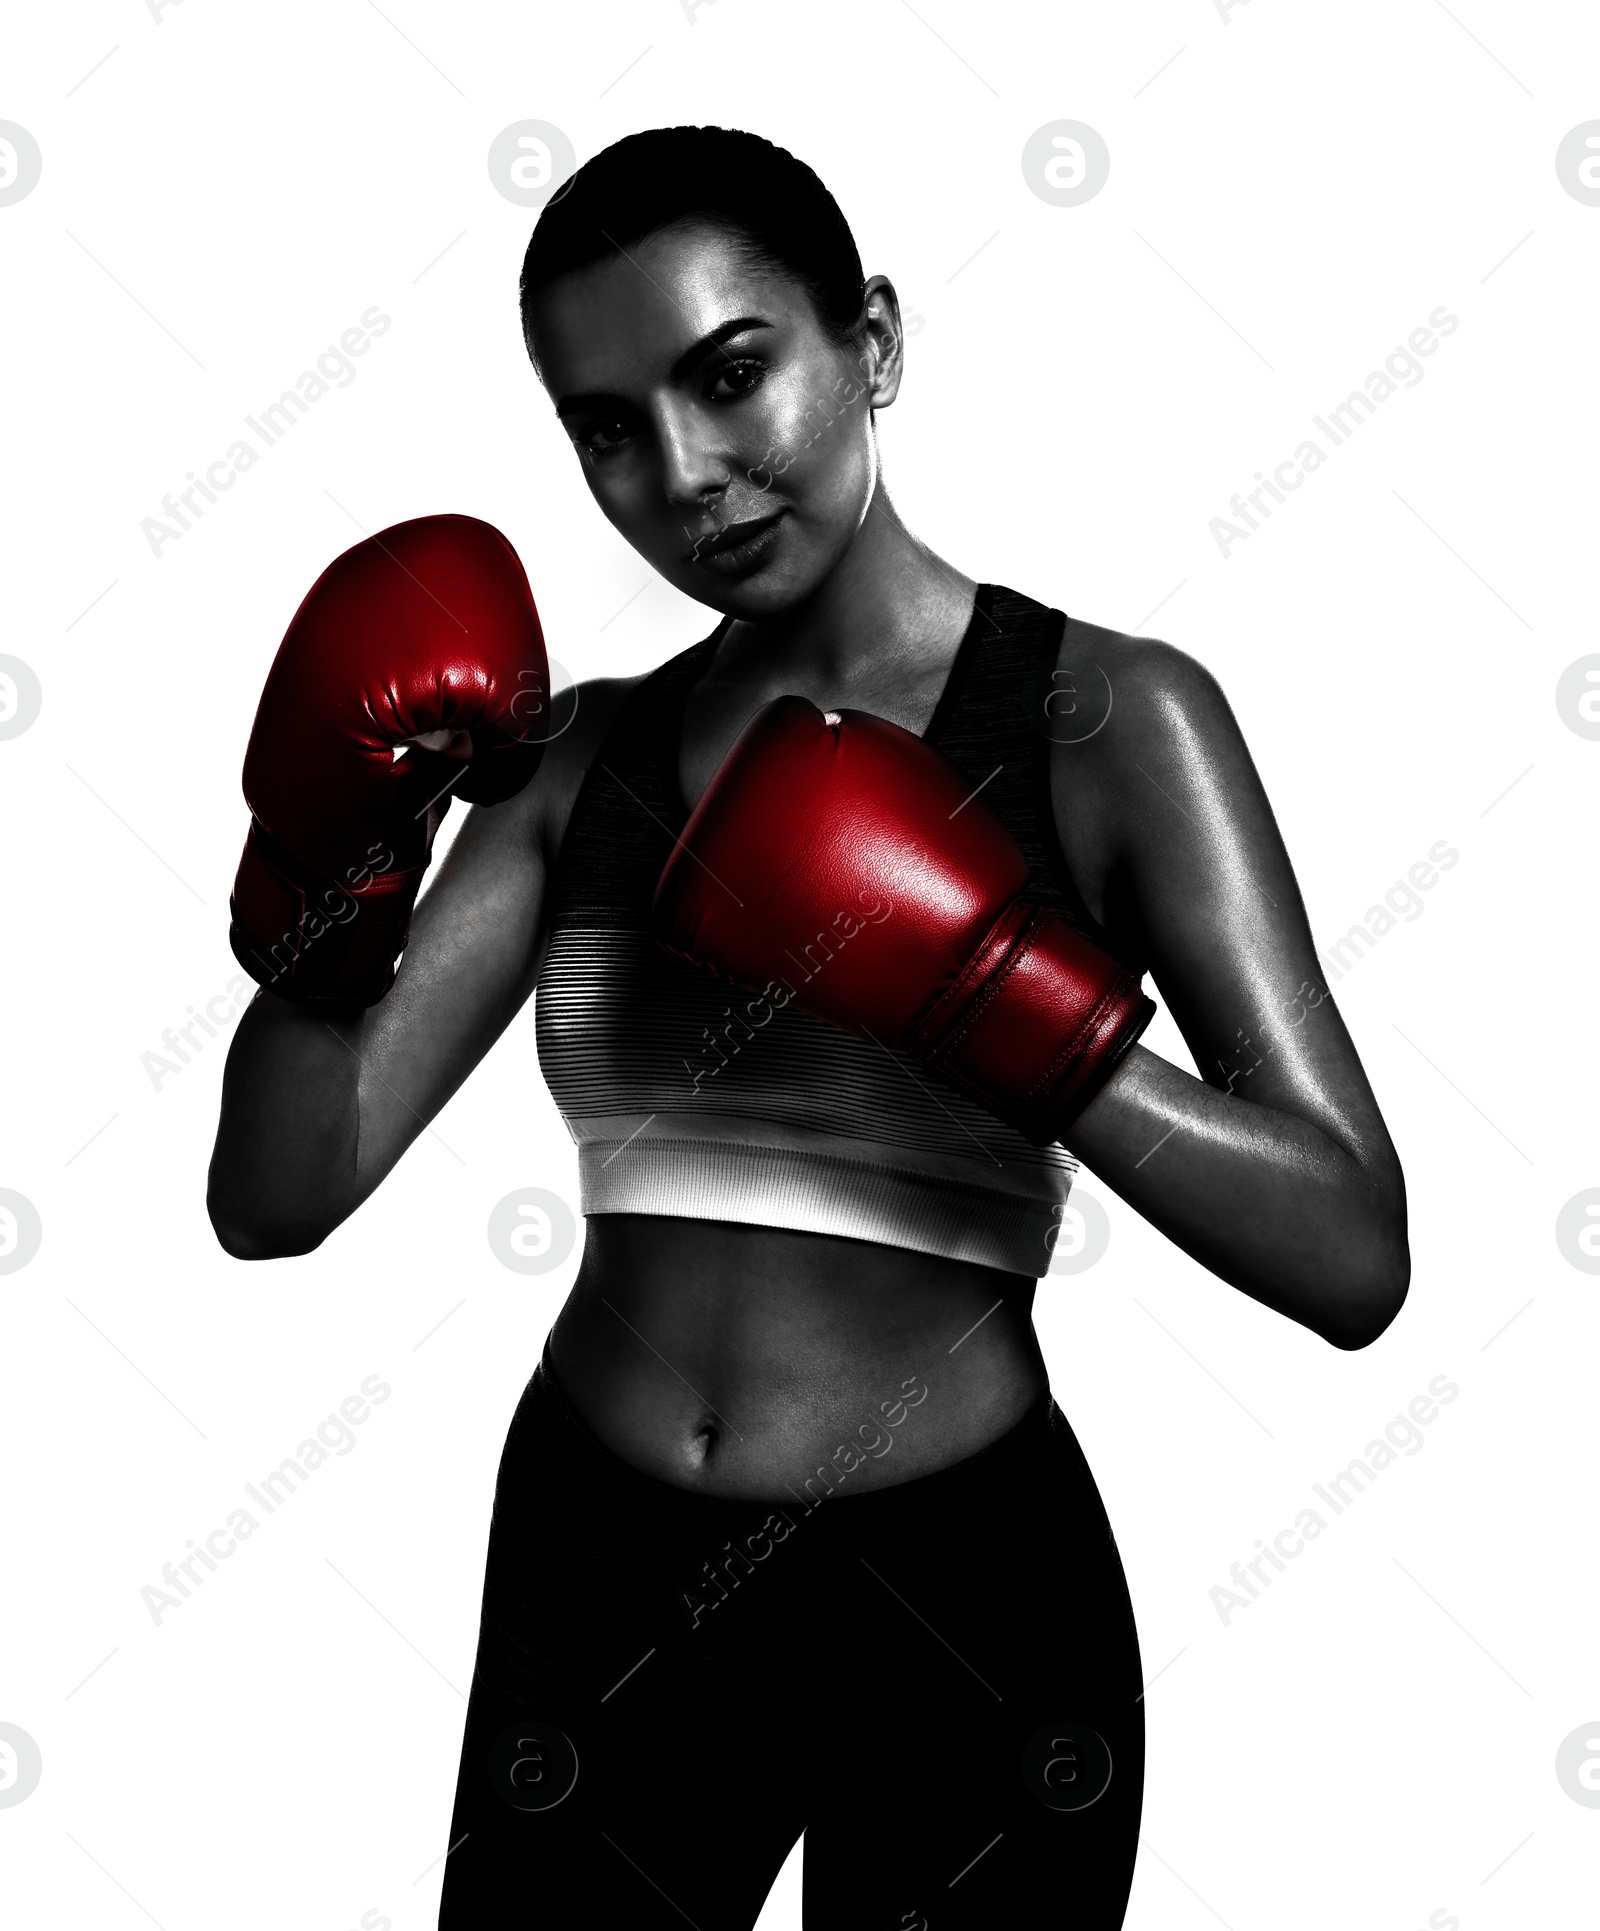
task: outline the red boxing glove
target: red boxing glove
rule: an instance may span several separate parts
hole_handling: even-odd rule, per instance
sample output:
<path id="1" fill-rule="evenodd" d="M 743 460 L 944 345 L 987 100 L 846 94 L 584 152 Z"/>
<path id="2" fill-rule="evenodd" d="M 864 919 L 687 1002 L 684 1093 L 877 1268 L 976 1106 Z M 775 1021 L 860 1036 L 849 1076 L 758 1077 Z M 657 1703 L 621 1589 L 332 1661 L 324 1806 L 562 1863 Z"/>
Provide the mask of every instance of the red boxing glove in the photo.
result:
<path id="1" fill-rule="evenodd" d="M 1057 1139 L 1102 1085 L 1156 1011 L 1136 977 L 1055 915 L 1020 898 L 1030 871 L 1014 840 L 960 772 L 918 737 L 859 710 L 822 714 L 803 698 L 788 696 L 768 704 L 746 728 L 703 795 L 662 874 L 654 899 L 655 933 L 667 948 L 769 997 L 780 981 L 807 1011 L 852 1032 L 900 1046 L 1041 1146 Z"/>
<path id="2" fill-rule="evenodd" d="M 405 521 L 365 540 L 337 558 L 314 584 L 291 623 L 266 680 L 248 747 L 242 784 L 253 818 L 231 901 L 233 952 L 256 981 L 290 1000 L 375 1004 L 391 986 L 437 826 L 452 794 L 483 805 L 510 799 L 532 778 L 542 754 L 548 709 L 548 669 L 540 624 L 523 567 L 508 540 L 490 524 L 458 514 Z M 466 762 L 410 742 L 431 732 L 470 732 L 472 755 Z"/>

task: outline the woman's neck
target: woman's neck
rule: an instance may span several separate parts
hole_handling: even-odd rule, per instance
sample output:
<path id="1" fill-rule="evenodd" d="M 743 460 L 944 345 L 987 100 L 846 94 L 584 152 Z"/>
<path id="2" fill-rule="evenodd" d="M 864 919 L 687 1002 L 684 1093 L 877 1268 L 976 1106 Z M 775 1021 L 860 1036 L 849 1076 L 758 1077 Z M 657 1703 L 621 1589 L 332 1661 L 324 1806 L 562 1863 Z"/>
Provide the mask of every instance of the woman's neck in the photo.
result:
<path id="1" fill-rule="evenodd" d="M 946 662 L 964 634 L 971 616 L 976 584 L 930 550 L 905 527 L 880 481 L 853 543 L 836 568 L 806 602 L 776 618 L 758 622 L 734 620 L 719 647 L 716 675 L 731 682 L 777 682 L 787 689 L 825 688 L 838 691 L 843 703 L 856 688 L 916 675 Z"/>

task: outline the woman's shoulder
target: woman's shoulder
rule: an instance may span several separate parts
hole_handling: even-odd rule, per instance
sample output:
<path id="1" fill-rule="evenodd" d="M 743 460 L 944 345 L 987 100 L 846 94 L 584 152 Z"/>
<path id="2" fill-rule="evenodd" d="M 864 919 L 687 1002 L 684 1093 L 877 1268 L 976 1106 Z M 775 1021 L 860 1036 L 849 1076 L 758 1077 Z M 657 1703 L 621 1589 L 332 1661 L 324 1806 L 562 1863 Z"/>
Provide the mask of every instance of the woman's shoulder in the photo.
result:
<path id="1" fill-rule="evenodd" d="M 977 615 L 988 619 L 987 636 L 1005 645 L 993 665 L 1006 683 L 1017 676 L 1027 680 L 1035 725 L 1050 740 L 1064 745 L 1096 742 L 1101 758 L 1116 745 L 1127 745 L 1133 734 L 1125 728 L 1137 716 L 1145 732 L 1170 728 L 1188 716 L 1203 721 L 1231 715 L 1217 680 L 1199 658 L 1164 639 L 1123 631 L 1072 615 L 1068 609 L 995 583 L 980 587 Z M 1110 740 L 1103 732 L 1120 701 L 1122 715 Z M 1057 638 L 1052 663 L 1050 640 Z"/>
<path id="2" fill-rule="evenodd" d="M 550 860 L 559 851 L 578 796 L 589 771 L 631 696 L 648 681 L 652 671 L 629 676 L 589 678 L 558 690 L 552 699 L 550 728 L 545 754 L 533 788 L 540 840 Z"/>
<path id="3" fill-rule="evenodd" d="M 539 811 L 546 851 L 558 853 L 580 791 L 615 728 L 622 724 L 631 700 L 648 695 L 646 688 L 688 670 L 696 652 L 702 652 L 709 638 L 676 652 L 648 670 L 628 676 L 587 678 L 555 692 L 547 748 L 538 782 L 542 789 Z M 636 717 L 640 728 L 648 730 L 656 708 L 646 703 L 644 714 Z"/>
<path id="4" fill-rule="evenodd" d="M 1047 704 L 1060 723 L 1045 734 L 1066 750 L 1097 746 L 1096 757 L 1109 764 L 1185 741 L 1237 737 L 1238 726 L 1219 680 L 1199 657 L 1162 638 L 1127 633 L 1068 616 L 1060 639 Z"/>
<path id="5" fill-rule="evenodd" d="M 1244 832 L 1247 819 L 1257 837 L 1270 815 L 1251 756 L 1221 684 L 1199 657 L 1167 641 L 1069 619 L 1057 655 L 1043 734 L 1050 740 L 1050 789 L 1055 823 L 1066 861 L 1094 915 L 1115 929 L 1126 924 L 1148 952 L 1144 915 L 1131 895 L 1130 877 L 1163 878 L 1172 891 L 1191 888 L 1207 855 Z"/>
<path id="6" fill-rule="evenodd" d="M 631 695 L 649 679 L 651 671 L 630 676 L 589 678 L 559 689 L 551 700 L 551 718 L 544 763 L 546 779 L 561 781 L 564 777 L 581 779 Z"/>

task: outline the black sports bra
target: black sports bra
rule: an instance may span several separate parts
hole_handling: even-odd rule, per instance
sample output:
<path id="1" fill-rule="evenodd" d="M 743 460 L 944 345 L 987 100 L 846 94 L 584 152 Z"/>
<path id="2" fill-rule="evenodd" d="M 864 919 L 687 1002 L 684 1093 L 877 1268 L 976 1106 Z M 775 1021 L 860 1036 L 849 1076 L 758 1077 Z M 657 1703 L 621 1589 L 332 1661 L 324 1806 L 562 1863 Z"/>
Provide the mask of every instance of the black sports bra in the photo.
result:
<path id="1" fill-rule="evenodd" d="M 957 1091 L 932 1080 L 907 1056 L 737 990 L 656 946 L 647 924 L 654 886 L 687 817 L 677 778 L 683 705 L 726 625 L 650 674 L 622 705 L 575 801 L 553 887 L 551 938 L 537 996 L 537 1043 L 543 1074 L 579 1148 L 583 1213 L 644 1213 L 805 1229 L 958 1258 L 1034 1277 L 1045 1272 L 1076 1163 L 1060 1145 L 1036 1148 Z M 925 739 L 965 772 L 1018 842 L 1032 870 L 1031 895 L 1138 971 L 1144 969 L 1093 920 L 1072 882 L 1056 839 L 1049 793 L 1049 739 L 1037 728 L 1067 618 L 1008 589 L 983 585 Z"/>

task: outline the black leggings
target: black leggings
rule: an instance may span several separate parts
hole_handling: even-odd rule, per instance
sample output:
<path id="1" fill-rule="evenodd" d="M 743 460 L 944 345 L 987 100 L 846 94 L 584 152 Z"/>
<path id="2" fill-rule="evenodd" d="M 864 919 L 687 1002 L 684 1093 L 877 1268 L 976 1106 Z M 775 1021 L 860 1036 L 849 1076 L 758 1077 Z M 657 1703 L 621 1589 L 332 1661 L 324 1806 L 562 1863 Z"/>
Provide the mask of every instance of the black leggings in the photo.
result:
<path id="1" fill-rule="evenodd" d="M 833 1461 L 834 1493 L 815 1477 L 773 1503 L 706 1498 L 644 1476 L 613 1456 L 582 1424 L 550 1375 L 548 1351 L 516 1408 L 500 1467 L 488 1552 L 480 1644 L 467 1718 L 440 1918 L 442 1931 L 524 1926 L 747 1931 L 803 1829 L 805 1924 L 820 1931 L 911 1931 L 1069 1922 L 1080 1931 L 1113 1931 L 1124 1922 L 1140 1816 L 1144 1737 L 1138 1640 L 1122 1567 L 1092 1475 L 1067 1422 L 1047 1392 L 1006 1435 L 960 1463 L 892 1487 L 854 1492 Z M 918 1426 L 918 1405 L 884 1406 L 899 1423 L 861 1436 L 890 1443 Z"/>

